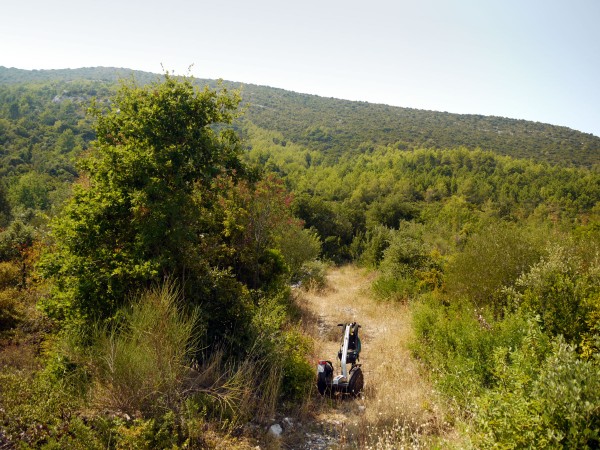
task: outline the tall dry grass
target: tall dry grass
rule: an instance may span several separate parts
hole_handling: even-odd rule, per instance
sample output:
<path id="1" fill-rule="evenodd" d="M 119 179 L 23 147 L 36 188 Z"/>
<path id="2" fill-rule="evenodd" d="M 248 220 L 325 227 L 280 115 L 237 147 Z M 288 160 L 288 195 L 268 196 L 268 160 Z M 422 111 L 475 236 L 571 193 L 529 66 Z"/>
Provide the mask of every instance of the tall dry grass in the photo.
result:
<path id="1" fill-rule="evenodd" d="M 144 292 L 130 309 L 125 310 L 119 326 L 99 329 L 88 362 L 92 376 L 91 403 L 96 409 L 125 414 L 136 417 L 153 417 L 170 411 L 191 413 L 214 419 L 228 429 L 253 416 L 264 417 L 273 415 L 279 393 L 281 374 L 277 368 L 270 367 L 264 359 L 254 358 L 250 355 L 241 361 L 233 361 L 225 352 L 213 348 L 199 364 L 191 359 L 197 353 L 200 340 L 198 333 L 198 314 L 183 311 L 181 307 L 181 294 L 174 284 L 169 282 Z"/>
<path id="2" fill-rule="evenodd" d="M 353 266 L 346 266 L 329 271 L 328 286 L 325 290 L 299 293 L 297 300 L 305 312 L 304 323 L 316 342 L 314 360 L 327 359 L 333 361 L 337 374 L 340 369 L 337 353 L 340 343 L 341 331 L 337 323 L 357 321 L 361 326 L 362 350 L 360 360 L 365 378 L 365 387 L 362 397 L 356 400 L 332 400 L 316 398 L 317 421 L 335 424 L 342 448 L 369 448 L 386 449 L 427 447 L 435 440 L 443 439 L 449 435 L 450 426 L 445 419 L 444 408 L 419 364 L 410 354 L 409 343 L 412 338 L 410 307 L 402 304 L 377 302 L 371 296 L 369 287 L 375 276 L 371 273 Z"/>
<path id="3" fill-rule="evenodd" d="M 149 415 L 173 409 L 180 401 L 181 387 L 185 379 L 197 339 L 194 333 L 197 314 L 185 314 L 180 307 L 181 293 L 172 282 L 146 291 L 129 309 L 124 311 L 120 325 L 111 327 L 102 327 L 98 329 L 95 338 L 95 345 L 91 351 L 90 365 L 93 373 L 94 385 L 92 391 L 92 402 L 101 409 L 113 410 L 134 415 Z"/>

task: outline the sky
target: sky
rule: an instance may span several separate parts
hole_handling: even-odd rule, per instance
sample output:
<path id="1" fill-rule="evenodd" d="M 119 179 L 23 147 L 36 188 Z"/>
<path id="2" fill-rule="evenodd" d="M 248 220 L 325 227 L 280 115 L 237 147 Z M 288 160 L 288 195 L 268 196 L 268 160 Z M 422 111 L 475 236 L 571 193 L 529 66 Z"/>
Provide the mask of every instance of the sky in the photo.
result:
<path id="1" fill-rule="evenodd" d="M 323 96 L 455 113 L 491 115 L 562 125 L 600 137 L 600 0 L 321 0 L 317 1 L 249 0 L 101 0 L 12 0 L 1 5 L 0 66 L 28 69 L 51 69 L 101 66 L 128 68 L 158 73 L 163 71 L 263 85 Z"/>

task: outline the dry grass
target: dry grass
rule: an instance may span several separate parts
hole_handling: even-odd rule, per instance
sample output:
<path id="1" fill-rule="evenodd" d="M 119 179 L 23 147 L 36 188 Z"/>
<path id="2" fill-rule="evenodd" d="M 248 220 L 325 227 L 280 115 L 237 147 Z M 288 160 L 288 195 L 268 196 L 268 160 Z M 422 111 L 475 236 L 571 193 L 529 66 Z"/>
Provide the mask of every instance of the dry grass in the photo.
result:
<path id="1" fill-rule="evenodd" d="M 304 322 L 308 332 L 312 334 L 316 341 L 314 361 L 325 358 L 334 361 L 335 371 L 339 373 L 339 363 L 337 355 L 341 333 L 338 323 L 357 321 L 361 326 L 362 349 L 360 362 L 365 376 L 365 388 L 362 398 L 355 400 L 338 400 L 316 399 L 317 421 L 334 425 L 340 438 L 340 448 L 418 448 L 431 446 L 433 440 L 448 437 L 450 429 L 444 418 L 444 412 L 436 395 L 418 363 L 409 353 L 408 344 L 411 338 L 411 317 L 408 305 L 377 302 L 371 297 L 369 287 L 375 275 L 352 265 L 330 270 L 327 290 L 300 293 L 297 301 L 306 312 Z"/>

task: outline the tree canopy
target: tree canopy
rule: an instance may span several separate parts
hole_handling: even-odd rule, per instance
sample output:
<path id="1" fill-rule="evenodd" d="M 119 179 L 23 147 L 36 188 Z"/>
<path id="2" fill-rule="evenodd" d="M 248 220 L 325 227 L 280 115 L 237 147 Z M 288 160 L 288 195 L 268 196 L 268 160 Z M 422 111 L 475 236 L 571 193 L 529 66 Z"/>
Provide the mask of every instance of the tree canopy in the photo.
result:
<path id="1" fill-rule="evenodd" d="M 202 221 L 199 212 L 201 204 L 207 200 L 212 180 L 223 174 L 237 175 L 242 171 L 237 137 L 226 125 L 232 122 L 240 99 L 237 93 L 195 88 L 190 80 L 178 80 L 167 75 L 164 81 L 140 87 L 132 83 L 123 84 L 114 101 L 106 111 L 97 105 L 91 110 L 96 119 L 97 138 L 82 166 L 85 173 L 74 188 L 73 197 L 53 224 L 54 249 L 46 255 L 42 266 L 44 275 L 55 280 L 56 292 L 49 309 L 60 315 L 71 314 L 110 317 L 129 292 L 135 291 L 152 281 L 167 276 L 184 277 L 196 253 L 191 249 L 201 241 Z"/>

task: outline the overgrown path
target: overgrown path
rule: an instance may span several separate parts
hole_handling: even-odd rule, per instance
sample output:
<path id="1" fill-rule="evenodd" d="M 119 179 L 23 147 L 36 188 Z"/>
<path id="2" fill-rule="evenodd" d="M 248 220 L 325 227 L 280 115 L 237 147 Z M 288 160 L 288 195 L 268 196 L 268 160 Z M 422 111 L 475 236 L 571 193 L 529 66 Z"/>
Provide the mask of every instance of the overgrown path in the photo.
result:
<path id="1" fill-rule="evenodd" d="M 361 326 L 362 351 L 360 359 L 365 377 L 365 390 L 362 398 L 355 400 L 333 400 L 317 398 L 314 416 L 316 425 L 321 432 L 307 433 L 304 448 L 378 448 L 427 447 L 435 440 L 448 436 L 448 430 L 443 418 L 443 412 L 436 400 L 436 396 L 417 361 L 412 357 L 408 348 L 411 337 L 411 316 L 408 306 L 375 301 L 369 290 L 374 275 L 353 265 L 329 270 L 327 288 L 322 291 L 300 292 L 297 300 L 305 312 L 308 331 L 314 336 L 316 343 L 314 359 L 327 359 L 334 361 L 335 371 L 339 373 L 339 362 L 337 358 L 341 334 L 338 323 L 357 321 Z"/>

